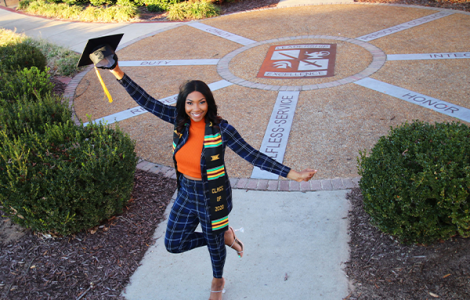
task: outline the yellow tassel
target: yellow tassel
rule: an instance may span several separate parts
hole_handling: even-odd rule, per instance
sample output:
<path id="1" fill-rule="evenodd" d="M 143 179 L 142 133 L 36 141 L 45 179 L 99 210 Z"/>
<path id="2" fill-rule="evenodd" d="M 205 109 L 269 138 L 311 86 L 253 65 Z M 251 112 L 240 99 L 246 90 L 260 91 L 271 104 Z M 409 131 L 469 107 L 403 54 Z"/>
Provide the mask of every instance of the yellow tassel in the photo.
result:
<path id="1" fill-rule="evenodd" d="M 94 67 L 97 74 L 99 80 L 107 97 L 108 97 L 109 102 L 112 103 L 113 101 L 113 100 L 103 80 L 101 76 L 97 67 L 96 66 Z"/>

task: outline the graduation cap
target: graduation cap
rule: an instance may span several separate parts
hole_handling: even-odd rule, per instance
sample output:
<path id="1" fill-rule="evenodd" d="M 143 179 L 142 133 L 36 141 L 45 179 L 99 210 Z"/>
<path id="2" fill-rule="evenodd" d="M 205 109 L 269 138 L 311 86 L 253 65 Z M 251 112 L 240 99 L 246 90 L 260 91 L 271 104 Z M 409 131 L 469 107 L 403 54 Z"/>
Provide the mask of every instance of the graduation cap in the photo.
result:
<path id="1" fill-rule="evenodd" d="M 109 68 L 108 64 L 115 65 L 117 58 L 114 54 L 124 34 L 115 34 L 117 35 L 112 35 L 89 39 L 83 51 L 79 61 L 77 67 L 93 64 L 99 80 L 103 88 L 103 89 L 109 100 L 109 102 L 112 102 L 112 98 L 109 92 L 104 83 L 97 67 Z"/>

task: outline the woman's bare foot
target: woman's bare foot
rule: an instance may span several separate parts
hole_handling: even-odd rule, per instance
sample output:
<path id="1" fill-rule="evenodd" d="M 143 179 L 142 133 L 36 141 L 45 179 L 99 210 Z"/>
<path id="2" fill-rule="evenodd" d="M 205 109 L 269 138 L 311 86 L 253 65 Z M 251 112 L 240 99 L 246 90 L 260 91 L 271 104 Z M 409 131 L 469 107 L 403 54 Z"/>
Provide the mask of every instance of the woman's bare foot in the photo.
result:
<path id="1" fill-rule="evenodd" d="M 225 283 L 225 279 L 223 278 L 213 278 L 211 286 L 211 292 L 209 300 L 222 300 L 222 296 L 224 289 Z"/>
<path id="2" fill-rule="evenodd" d="M 242 242 L 235 236 L 235 233 L 232 227 L 228 227 L 230 228 L 224 233 L 225 246 L 226 245 L 230 247 L 236 251 L 240 258 L 243 257 L 243 250 L 244 246 Z"/>

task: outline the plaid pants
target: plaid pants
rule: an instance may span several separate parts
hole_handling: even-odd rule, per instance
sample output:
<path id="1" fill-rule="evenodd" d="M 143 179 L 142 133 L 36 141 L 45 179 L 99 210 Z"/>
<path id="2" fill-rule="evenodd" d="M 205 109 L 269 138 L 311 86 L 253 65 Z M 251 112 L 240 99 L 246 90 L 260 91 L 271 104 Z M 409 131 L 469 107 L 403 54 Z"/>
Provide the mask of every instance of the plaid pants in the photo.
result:
<path id="1" fill-rule="evenodd" d="M 202 181 L 196 181 L 190 180 L 181 175 L 180 180 L 181 185 L 176 199 L 170 213 L 165 238 L 165 247 L 171 253 L 181 253 L 199 247 L 207 245 L 211 259 L 214 278 L 222 278 L 226 255 L 224 237 L 224 233 L 216 234 L 212 234 L 210 218 L 208 211 L 208 200 L 204 195 L 204 190 Z M 202 232 L 194 232 L 199 223 L 201 222 Z"/>

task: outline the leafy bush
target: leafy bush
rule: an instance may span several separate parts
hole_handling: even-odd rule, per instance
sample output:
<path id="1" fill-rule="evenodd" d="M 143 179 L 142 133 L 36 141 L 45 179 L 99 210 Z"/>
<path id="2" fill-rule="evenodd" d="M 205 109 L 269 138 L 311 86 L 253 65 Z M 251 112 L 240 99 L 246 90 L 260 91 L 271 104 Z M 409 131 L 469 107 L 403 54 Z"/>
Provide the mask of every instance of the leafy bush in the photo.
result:
<path id="1" fill-rule="evenodd" d="M 90 4 L 97 7 L 101 6 L 105 4 L 111 4 L 114 2 L 111 0 L 89 0 Z"/>
<path id="2" fill-rule="evenodd" d="M 430 243 L 440 239 L 445 240 L 458 233 L 463 237 L 470 237 L 470 128 L 464 124 L 454 123 L 437 123 L 433 125 L 416 121 L 411 124 L 406 123 L 390 131 L 389 135 L 380 138 L 368 157 L 362 151 L 358 160 L 359 173 L 362 177 L 359 184 L 364 198 L 364 208 L 371 217 L 372 223 L 384 232 L 395 236 L 404 243 Z"/>
<path id="3" fill-rule="evenodd" d="M 184 2 L 177 4 L 171 6 L 168 12 L 168 18 L 171 20 L 200 19 L 214 17 L 220 15 L 220 9 L 213 4 L 205 0 L 194 2 Z"/>
<path id="4" fill-rule="evenodd" d="M 26 8 L 30 5 L 30 3 L 34 1 L 35 0 L 21 0 L 18 4 L 18 5 L 17 9 L 22 10 Z"/>
<path id="5" fill-rule="evenodd" d="M 7 136 L 11 137 L 23 135 L 27 131 L 31 130 L 40 134 L 44 134 L 46 124 L 50 125 L 64 123 L 72 119 L 72 113 L 66 105 L 61 104 L 61 98 L 48 94 L 43 97 L 39 97 L 35 102 L 30 101 L 26 96 L 17 100 L 0 100 L 0 130 L 4 131 Z"/>
<path id="6" fill-rule="evenodd" d="M 0 90 L 0 204 L 3 210 L 12 221 L 33 230 L 65 235 L 95 226 L 101 221 L 121 212 L 128 200 L 133 186 L 133 177 L 137 161 L 134 149 L 136 144 L 117 127 L 116 130 L 101 124 L 91 124 L 86 127 L 74 125 L 71 120 L 72 114 L 66 103 L 61 103 L 61 98 L 52 96 L 52 87 L 48 79 L 48 69 L 42 70 L 35 66 L 36 60 L 29 69 L 17 70 L 22 65 L 11 61 L 32 64 L 27 61 L 19 59 L 18 49 L 25 50 L 24 58 L 32 55 L 27 50 L 33 49 L 37 53 L 42 53 L 35 47 L 20 37 L 3 35 L 3 30 L 0 35 L 1 44 L 0 51 L 2 62 Z"/>
<path id="7" fill-rule="evenodd" d="M 114 20 L 117 21 L 130 21 L 137 16 L 138 12 L 138 11 L 137 7 L 133 6 L 113 6 L 108 8 L 108 9 L 113 16 Z"/>
<path id="8" fill-rule="evenodd" d="M 73 51 L 67 48 L 50 43 L 44 39 L 34 39 L 26 37 L 24 33 L 19 34 L 13 31 L 5 29 L 0 29 L 0 47 L 10 45 L 21 43 L 25 43 L 30 45 L 39 49 L 46 58 L 47 65 L 50 69 L 50 73 L 54 75 L 60 75 L 67 76 L 76 74 L 79 71 L 76 66 L 79 59 L 80 55 Z"/>
<path id="9" fill-rule="evenodd" d="M 85 5 L 89 3 L 89 1 L 87 0 L 64 0 L 61 2 L 63 2 L 69 5 Z"/>
<path id="10" fill-rule="evenodd" d="M 57 3 L 49 3 L 43 0 L 37 0 L 30 3 L 24 10 L 29 13 L 36 14 L 48 17 L 56 17 L 58 18 L 93 22 L 97 21 L 102 22 L 124 22 L 129 21 L 135 17 L 138 13 L 137 7 L 131 6 L 117 6 L 99 7 L 89 6 L 84 9 L 84 6 L 74 5 L 70 5 L 63 3 L 55 4 Z"/>
<path id="11" fill-rule="evenodd" d="M 44 125 L 44 134 L 27 130 L 19 137 L 10 137 L 4 130 L 0 131 L 0 190 L 0 201 L 6 214 L 16 223 L 36 231 L 66 235 L 96 226 L 102 221 L 121 212 L 128 201 L 133 187 L 133 177 L 137 161 L 134 151 L 134 142 L 118 128 L 114 130 L 107 126 L 91 124 L 86 127 L 76 126 L 69 121 L 64 123 Z"/>
<path id="12" fill-rule="evenodd" d="M 41 15 L 46 17 L 66 19 L 78 20 L 84 7 L 75 5 L 70 5 L 63 3 L 50 3 L 44 0 L 35 0 L 30 3 L 24 10 L 28 13 L 32 14 Z"/>
<path id="13" fill-rule="evenodd" d="M 5 71 L 13 71 L 20 70 L 26 68 L 37 67 L 40 71 L 44 71 L 46 66 L 46 59 L 39 49 L 33 46 L 26 43 L 18 43 L 16 44 L 12 43 L 0 47 L 0 70 Z"/>
<path id="14" fill-rule="evenodd" d="M 115 5 L 120 6 L 144 6 L 144 1 L 146 0 L 117 0 L 115 3 Z"/>
<path id="15" fill-rule="evenodd" d="M 14 31 L 8 30 L 9 29 L 0 28 L 0 47 L 5 46 L 12 44 L 16 44 L 21 43 L 27 40 L 28 38 L 23 34 L 18 34 Z"/>
<path id="16" fill-rule="evenodd" d="M 47 67 L 45 71 L 39 71 L 39 69 L 35 67 L 31 67 L 31 69 L 26 68 L 20 71 L 16 71 L 15 73 L 5 73 L 0 75 L 0 97 L 4 99 L 15 99 L 26 98 L 34 100 L 40 97 L 42 97 L 52 92 L 54 85 L 50 82 L 48 74 L 49 70 Z"/>
<path id="17" fill-rule="evenodd" d="M 44 39 L 27 39 L 25 42 L 30 44 L 38 48 L 45 56 L 47 61 L 47 65 L 50 69 L 50 73 L 54 75 L 70 76 L 76 74 L 79 70 L 76 66 L 80 57 L 80 55 L 73 51 L 67 48 L 50 43 Z"/>
<path id="18" fill-rule="evenodd" d="M 183 0 L 144 0 L 143 3 L 147 6 L 147 10 L 153 12 L 167 11 L 171 8 L 170 7 L 181 2 Z"/>

